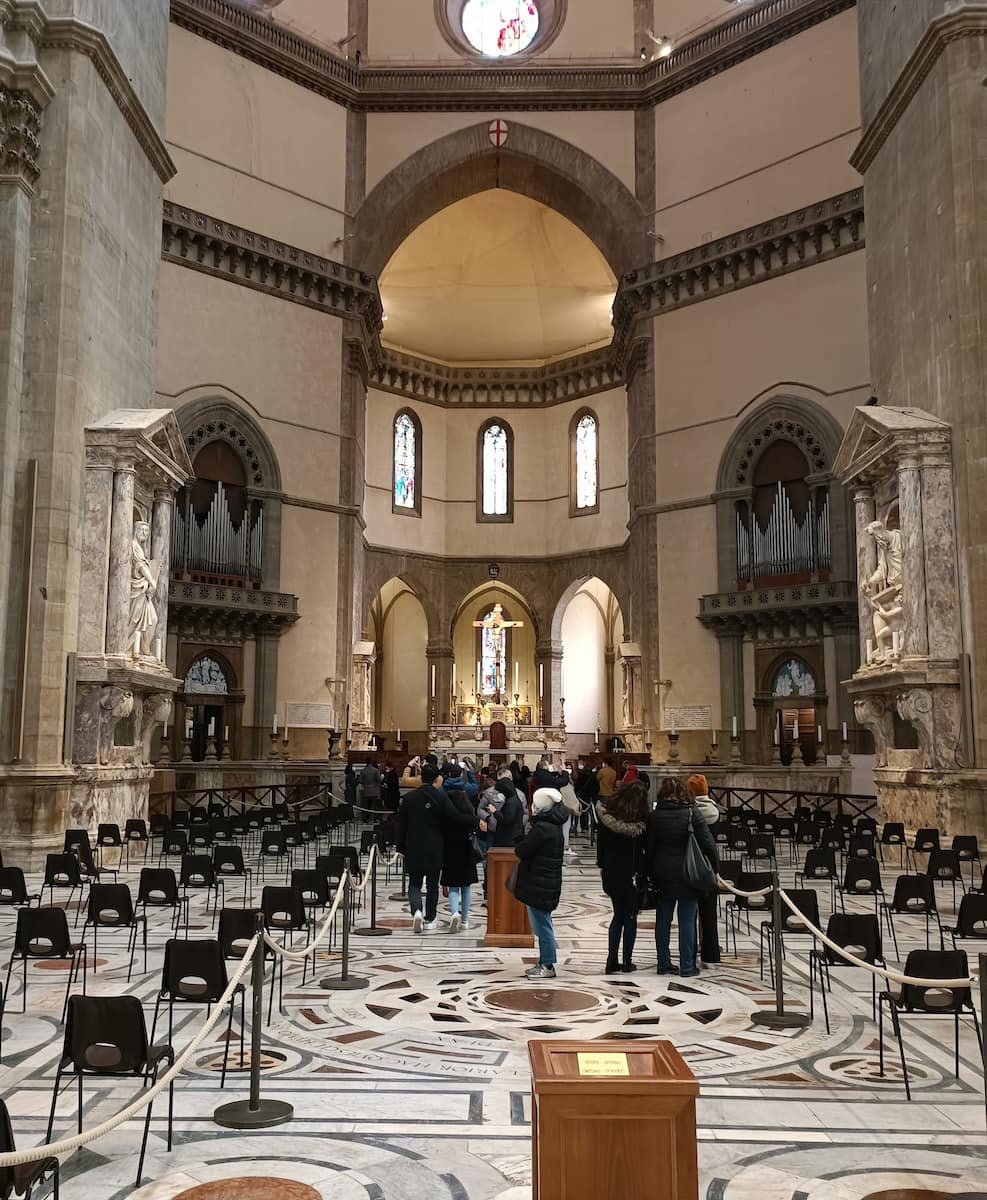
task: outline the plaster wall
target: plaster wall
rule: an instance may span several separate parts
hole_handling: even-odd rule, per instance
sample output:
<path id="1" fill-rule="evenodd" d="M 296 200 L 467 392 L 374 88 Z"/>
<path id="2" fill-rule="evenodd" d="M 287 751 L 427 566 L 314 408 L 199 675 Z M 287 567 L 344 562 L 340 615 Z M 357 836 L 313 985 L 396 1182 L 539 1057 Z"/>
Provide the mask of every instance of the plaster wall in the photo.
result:
<path id="1" fill-rule="evenodd" d="M 369 191 L 390 171 L 406 158 L 437 139 L 455 131 L 502 117 L 507 123 L 518 122 L 546 132 L 569 142 L 596 158 L 633 192 L 635 183 L 634 116 L 631 112 L 533 112 L 503 113 L 491 111 L 486 113 L 372 113 L 367 115 L 367 187 Z"/>
<path id="2" fill-rule="evenodd" d="M 172 24 L 166 132 L 168 145 L 180 171 L 165 190 L 168 198 L 254 231 L 273 236 L 309 251 L 339 258 L 342 252 L 332 243 L 343 234 L 345 203 L 346 111 L 341 107 L 191 33 Z"/>
<path id="3" fill-rule="evenodd" d="M 598 726 L 602 726 L 605 713 L 605 634 L 602 617 L 592 597 L 580 591 L 569 604 L 562 619 L 562 639 L 564 646 L 563 672 L 564 676 L 563 693 L 566 700 L 566 724 L 571 733 L 593 732 Z"/>
<path id="4" fill-rule="evenodd" d="M 429 679 L 426 661 L 426 647 L 428 638 L 427 621 L 421 604 L 412 593 L 405 591 L 398 596 L 389 610 L 384 627 L 380 674 L 381 694 L 379 707 L 381 728 L 406 731 L 427 729 L 428 724 L 429 696 Z"/>
<path id="5" fill-rule="evenodd" d="M 860 177 L 847 162 L 858 140 L 859 116 L 856 18 L 852 9 L 742 63 L 656 107 L 657 209 L 654 228 L 664 239 L 657 256 L 664 257 L 860 185 Z"/>
<path id="6" fill-rule="evenodd" d="M 617 390 L 545 409 L 507 411 L 500 409 L 445 410 L 433 405 L 411 405 L 423 424 L 423 498 L 421 519 L 391 513 L 391 432 L 394 415 L 405 406 L 402 398 L 371 390 L 367 405 L 367 445 L 385 451 L 367 454 L 366 537 L 370 545 L 437 554 L 470 554 L 480 541 L 492 553 L 522 557 L 566 553 L 620 545 L 626 540 L 627 503 L 626 393 Z M 476 522 L 477 435 L 481 425 L 496 415 L 506 421 L 514 432 L 514 522 L 502 524 Z M 569 518 L 569 427 L 574 414 L 585 406 L 595 412 L 600 422 L 600 513 Z"/>

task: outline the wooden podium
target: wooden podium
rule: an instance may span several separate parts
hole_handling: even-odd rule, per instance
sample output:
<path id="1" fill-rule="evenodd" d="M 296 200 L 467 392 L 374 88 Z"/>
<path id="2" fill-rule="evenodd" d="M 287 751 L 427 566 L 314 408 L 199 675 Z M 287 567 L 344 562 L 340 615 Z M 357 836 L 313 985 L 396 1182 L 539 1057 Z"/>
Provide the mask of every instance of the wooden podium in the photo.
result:
<path id="1" fill-rule="evenodd" d="M 533 1200 L 604 1200 L 627 1196 L 637 1200 L 699 1200 L 695 1101 L 699 1091 L 698 1081 L 670 1041 L 603 1040 L 587 1042 L 534 1040 L 528 1042 L 532 1079 Z"/>
<path id="2" fill-rule="evenodd" d="M 534 947 L 534 939 L 530 929 L 526 907 L 518 902 L 505 886 L 505 881 L 518 862 L 512 848 L 490 848 L 486 858 L 487 881 L 487 927 L 483 945 L 493 947 L 529 948 Z"/>

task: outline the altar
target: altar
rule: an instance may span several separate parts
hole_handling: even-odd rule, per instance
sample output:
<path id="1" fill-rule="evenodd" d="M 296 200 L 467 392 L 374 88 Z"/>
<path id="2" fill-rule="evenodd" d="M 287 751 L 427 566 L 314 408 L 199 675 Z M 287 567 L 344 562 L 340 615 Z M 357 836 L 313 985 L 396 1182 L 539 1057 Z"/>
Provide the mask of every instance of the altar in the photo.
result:
<path id="1" fill-rule="evenodd" d="M 510 726 L 532 727 L 532 708 L 530 704 L 512 705 L 500 704 L 493 700 L 485 701 L 481 698 L 479 703 L 457 703 L 453 715 L 457 726 L 468 727 L 489 727 L 496 722 L 504 723 L 510 730 Z"/>
<path id="2" fill-rule="evenodd" d="M 490 725 L 436 725 L 429 730 L 429 750 L 439 756 L 485 758 L 492 753 L 495 758 L 511 758 L 530 755 L 541 756 L 545 754 L 558 755 L 565 753 L 567 738 L 565 726 L 516 725 L 506 722 L 506 745 L 499 748 L 491 747 Z"/>

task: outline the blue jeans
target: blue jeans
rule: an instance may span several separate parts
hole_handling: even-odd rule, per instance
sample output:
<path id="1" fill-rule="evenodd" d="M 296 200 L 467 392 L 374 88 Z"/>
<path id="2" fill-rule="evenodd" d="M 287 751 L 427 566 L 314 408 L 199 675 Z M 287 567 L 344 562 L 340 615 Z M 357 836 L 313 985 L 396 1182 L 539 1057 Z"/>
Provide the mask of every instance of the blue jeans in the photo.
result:
<path id="1" fill-rule="evenodd" d="M 678 930 L 679 964 L 681 971 L 692 970 L 696 968 L 696 920 L 698 903 L 696 899 L 660 899 L 656 914 L 655 939 L 658 958 L 658 968 L 666 970 L 671 969 L 670 938 L 673 915 L 678 904 Z"/>
<path id="2" fill-rule="evenodd" d="M 527 906 L 527 910 L 532 931 L 538 939 L 539 945 L 539 964 L 545 966 L 555 966 L 557 959 L 557 951 L 551 912 Z"/>
<path id="3" fill-rule="evenodd" d="M 461 918 L 463 923 L 469 922 L 471 903 L 471 886 L 467 885 L 460 888 L 454 887 L 449 887 L 449 905 L 450 915 L 454 915 L 460 912 L 460 899 L 461 901 Z"/>

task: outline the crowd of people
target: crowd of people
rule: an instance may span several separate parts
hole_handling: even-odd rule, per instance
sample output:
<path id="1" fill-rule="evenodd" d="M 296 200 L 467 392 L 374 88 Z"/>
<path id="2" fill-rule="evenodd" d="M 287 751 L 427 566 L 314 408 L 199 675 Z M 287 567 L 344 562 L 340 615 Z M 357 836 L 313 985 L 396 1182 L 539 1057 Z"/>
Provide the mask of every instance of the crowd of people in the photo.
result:
<path id="1" fill-rule="evenodd" d="M 512 848 L 518 862 L 507 883 L 517 900 L 526 906 L 539 951 L 538 963 L 525 972 L 530 979 L 555 978 L 558 953 L 552 916 L 561 901 L 564 867 L 571 859 L 570 834 L 596 824 L 596 852 L 602 887 L 612 904 L 605 974 L 636 971 L 633 955 L 641 909 L 654 909 L 658 974 L 695 975 L 720 961 L 715 876 L 719 866 L 716 845 L 709 828 L 723 813 L 709 797 L 706 777 L 665 778 L 652 798 L 647 777 L 630 764 L 620 779 L 609 758 L 595 770 L 583 762 L 556 765 L 544 756 L 532 771 L 518 760 L 480 767 L 470 759 L 412 758 L 400 778 L 391 767 L 382 774 L 375 762 L 364 765 L 359 778 L 364 805 L 383 804 L 396 812 L 396 849 L 403 855 L 410 911 L 415 933 L 438 929 L 440 892 L 448 899 L 447 932 L 467 931 L 474 908 L 473 889 L 482 881 L 484 900 L 487 894 L 486 855 L 491 848 Z M 671 934 L 677 916 L 679 965 L 672 961 Z"/>

